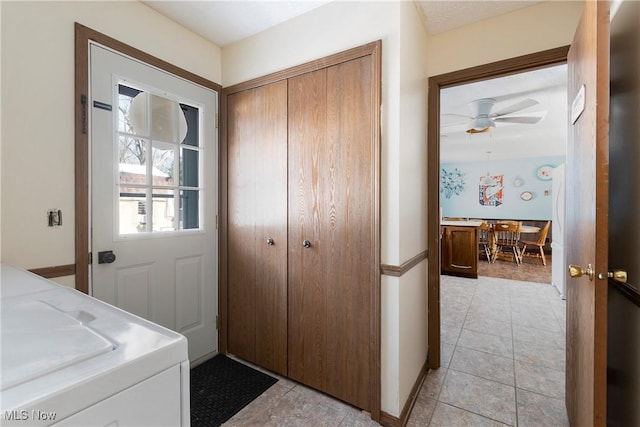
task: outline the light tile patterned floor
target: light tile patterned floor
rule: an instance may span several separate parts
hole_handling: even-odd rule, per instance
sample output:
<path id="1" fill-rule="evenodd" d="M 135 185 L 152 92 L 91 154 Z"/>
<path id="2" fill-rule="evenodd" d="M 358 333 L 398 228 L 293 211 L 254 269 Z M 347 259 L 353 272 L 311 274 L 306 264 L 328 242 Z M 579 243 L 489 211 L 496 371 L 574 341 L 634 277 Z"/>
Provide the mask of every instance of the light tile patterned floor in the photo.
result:
<path id="1" fill-rule="evenodd" d="M 564 400 L 564 380 L 566 307 L 555 288 L 545 284 L 481 277 L 478 280 L 441 276 L 441 351 L 442 367 L 428 374 L 408 423 L 409 426 L 568 426 Z"/>
<path id="2" fill-rule="evenodd" d="M 441 287 L 441 349 L 442 367 L 428 373 L 409 420 L 408 426 L 568 426 L 564 402 L 565 302 L 559 298 L 557 291 L 549 285 L 484 277 L 470 279 L 442 276 Z M 277 383 L 225 424 L 229 426 L 378 426 L 367 415 L 350 406 L 281 377 Z"/>

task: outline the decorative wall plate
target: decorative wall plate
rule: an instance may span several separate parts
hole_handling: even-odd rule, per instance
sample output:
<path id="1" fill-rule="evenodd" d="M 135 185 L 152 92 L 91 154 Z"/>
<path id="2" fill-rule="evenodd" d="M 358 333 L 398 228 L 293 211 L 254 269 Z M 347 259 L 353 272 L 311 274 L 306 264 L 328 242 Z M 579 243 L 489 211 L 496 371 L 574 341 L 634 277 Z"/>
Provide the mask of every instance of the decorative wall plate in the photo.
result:
<path id="1" fill-rule="evenodd" d="M 544 181 L 550 180 L 552 179 L 553 171 L 553 166 L 549 165 L 543 165 L 537 168 L 536 174 L 537 178 Z"/>
<path id="2" fill-rule="evenodd" d="M 515 178 L 512 183 L 514 187 L 520 187 L 524 184 L 524 180 L 520 177 L 519 176 Z"/>
<path id="3" fill-rule="evenodd" d="M 528 191 L 525 191 L 520 194 L 520 196 L 521 200 L 525 201 L 529 201 L 533 199 L 534 198 L 534 194 L 532 192 Z"/>

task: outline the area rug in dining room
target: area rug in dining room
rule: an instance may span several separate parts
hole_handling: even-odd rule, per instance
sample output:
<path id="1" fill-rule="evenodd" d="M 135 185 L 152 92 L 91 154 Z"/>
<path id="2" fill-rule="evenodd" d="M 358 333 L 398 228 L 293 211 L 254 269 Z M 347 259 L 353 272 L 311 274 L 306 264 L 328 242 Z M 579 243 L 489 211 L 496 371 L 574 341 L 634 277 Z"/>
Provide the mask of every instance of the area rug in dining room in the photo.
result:
<path id="1" fill-rule="evenodd" d="M 191 425 L 200 427 L 219 426 L 226 421 L 259 396 L 279 380 L 223 355 L 219 354 L 210 360 L 192 369 L 190 378 L 191 384 Z"/>

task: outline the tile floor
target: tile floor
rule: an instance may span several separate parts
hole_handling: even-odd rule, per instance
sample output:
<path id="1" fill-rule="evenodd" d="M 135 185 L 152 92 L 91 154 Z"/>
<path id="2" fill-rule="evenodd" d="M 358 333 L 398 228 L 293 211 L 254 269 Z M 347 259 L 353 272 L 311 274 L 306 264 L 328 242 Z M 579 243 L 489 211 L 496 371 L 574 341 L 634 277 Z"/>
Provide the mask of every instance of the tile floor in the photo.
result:
<path id="1" fill-rule="evenodd" d="M 566 307 L 555 288 L 545 284 L 484 277 L 469 279 L 441 276 L 441 368 L 428 374 L 408 423 L 409 426 L 568 426 L 564 400 L 565 332 Z"/>
<path id="2" fill-rule="evenodd" d="M 564 403 L 565 303 L 550 285 L 485 277 L 470 279 L 442 276 L 441 289 L 441 344 L 442 368 L 429 372 L 421 390 L 409 420 L 408 426 L 568 426 Z M 281 377 L 277 383 L 227 422 L 226 426 L 378 426 L 368 415 L 350 406 Z"/>

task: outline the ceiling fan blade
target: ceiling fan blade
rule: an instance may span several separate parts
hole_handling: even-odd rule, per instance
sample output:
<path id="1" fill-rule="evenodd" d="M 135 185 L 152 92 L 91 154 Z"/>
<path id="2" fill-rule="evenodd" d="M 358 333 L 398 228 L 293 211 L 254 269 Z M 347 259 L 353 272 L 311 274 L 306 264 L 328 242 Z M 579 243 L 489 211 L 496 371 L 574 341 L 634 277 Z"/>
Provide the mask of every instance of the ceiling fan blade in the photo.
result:
<path id="1" fill-rule="evenodd" d="M 444 116 L 451 117 L 462 117 L 468 119 L 472 119 L 473 117 L 465 115 L 452 113 L 444 113 L 446 114 L 442 114 L 441 117 L 446 117 Z"/>
<path id="2" fill-rule="evenodd" d="M 492 119 L 496 122 L 511 123 L 534 124 L 540 121 L 543 117 L 525 116 L 514 116 L 510 117 L 499 117 Z"/>
<path id="3" fill-rule="evenodd" d="M 493 118 L 498 116 L 510 114 L 524 109 L 538 104 L 539 102 L 529 98 L 524 100 L 517 103 L 501 109 L 497 111 L 490 114 L 489 117 Z"/>
<path id="4" fill-rule="evenodd" d="M 443 128 L 457 126 L 464 126 L 468 125 L 469 121 L 470 120 L 465 120 L 467 121 L 460 121 L 448 123 L 441 124 L 440 127 Z"/>

